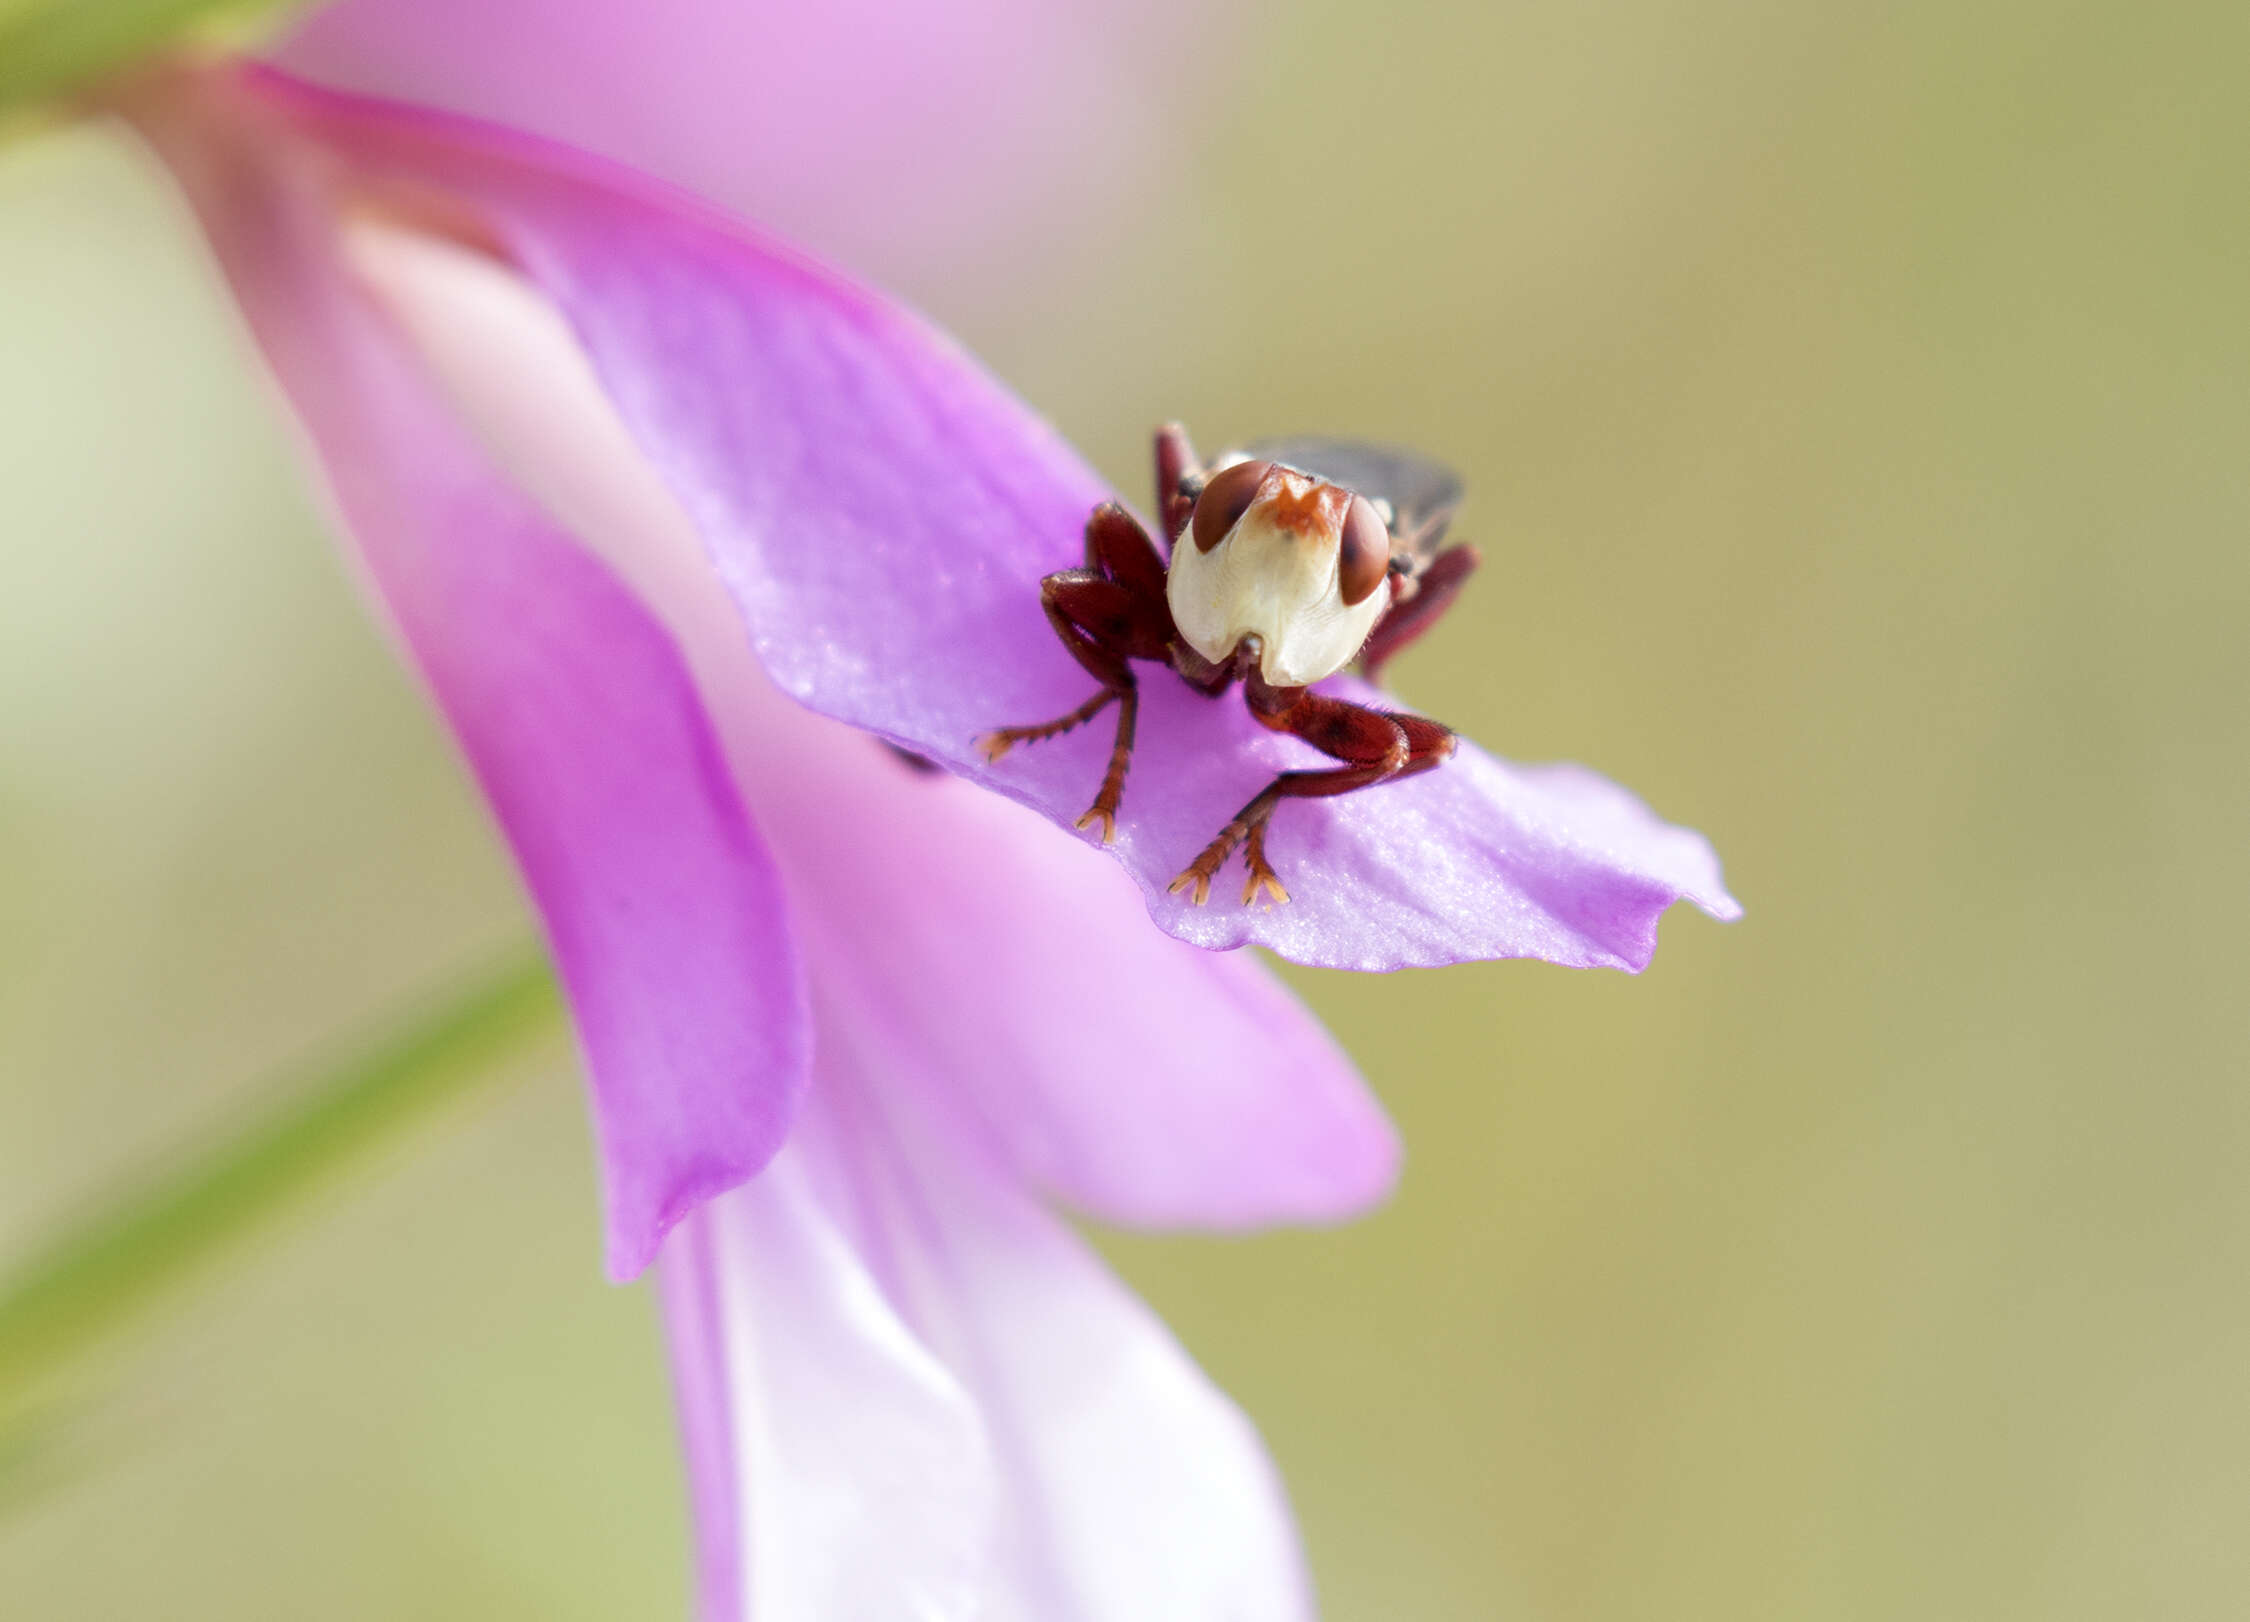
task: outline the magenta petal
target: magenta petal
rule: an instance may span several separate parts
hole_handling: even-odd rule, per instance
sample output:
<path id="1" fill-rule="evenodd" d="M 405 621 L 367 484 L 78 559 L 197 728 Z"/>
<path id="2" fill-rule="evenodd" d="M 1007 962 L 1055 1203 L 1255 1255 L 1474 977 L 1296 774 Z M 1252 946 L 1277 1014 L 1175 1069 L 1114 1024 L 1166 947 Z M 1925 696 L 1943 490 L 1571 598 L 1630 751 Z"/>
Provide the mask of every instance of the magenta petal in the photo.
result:
<path id="1" fill-rule="evenodd" d="M 609 574 L 493 473 L 385 323 L 339 272 L 327 204 L 283 145 L 199 100 L 213 88 L 191 84 L 136 109 L 143 128 L 185 183 L 268 357 L 318 451 L 363 563 L 490 799 L 544 920 L 587 1058 L 605 1187 L 607 1267 L 615 1278 L 639 1272 L 666 1230 L 696 1204 L 759 1170 L 783 1141 L 808 1065 L 803 980 L 774 865 L 745 815 L 687 671 L 665 631 Z"/>
<path id="2" fill-rule="evenodd" d="M 1235 1226 L 1346 1216 L 1388 1191 L 1397 1163 L 1395 1136 L 1345 1056 L 1252 957 L 1201 952 L 1146 927 L 1137 891 L 1112 861 L 1041 826 L 1035 813 L 942 773 L 915 770 L 864 733 L 811 712 L 777 691 L 757 662 L 690 522 L 634 445 L 557 310 L 524 278 L 455 242 L 399 224 L 363 220 L 347 228 L 346 256 L 496 465 L 604 559 L 671 630 L 718 724 L 738 783 L 785 873 L 813 978 L 852 989 L 856 1007 L 947 1090 L 947 1111 L 972 1122 L 1014 1175 L 1114 1221 Z"/>
<path id="3" fill-rule="evenodd" d="M 740 230 L 541 144 L 449 120 L 350 102 L 268 78 L 307 136 L 330 143 L 361 171 L 443 190 L 470 203 L 574 324 L 621 415 L 695 523 L 774 680 L 808 706 L 908 746 L 1069 826 L 1089 800 L 1108 746 L 1096 727 L 985 768 L 971 741 L 991 725 L 1053 716 L 1085 696 L 1087 681 L 1037 612 L 1038 577 L 1077 562 L 1085 513 L 1107 493 L 1071 449 L 949 342 L 900 310 Z M 1649 959 L 1660 913 L 1683 897 L 1722 917 L 1735 914 L 1707 845 L 1615 791 L 1500 765 L 1470 748 L 1443 770 L 1377 791 L 1283 807 L 1269 845 L 1297 900 L 1285 908 L 1193 907 L 1166 892 L 1169 881 L 1276 768 L 1312 759 L 1309 749 L 1257 727 L 1238 702 L 1207 702 L 1153 671 L 1116 849 L 1161 928 L 1202 947 L 1263 944 L 1303 964 L 1367 970 L 1515 955 L 1638 969 Z"/>

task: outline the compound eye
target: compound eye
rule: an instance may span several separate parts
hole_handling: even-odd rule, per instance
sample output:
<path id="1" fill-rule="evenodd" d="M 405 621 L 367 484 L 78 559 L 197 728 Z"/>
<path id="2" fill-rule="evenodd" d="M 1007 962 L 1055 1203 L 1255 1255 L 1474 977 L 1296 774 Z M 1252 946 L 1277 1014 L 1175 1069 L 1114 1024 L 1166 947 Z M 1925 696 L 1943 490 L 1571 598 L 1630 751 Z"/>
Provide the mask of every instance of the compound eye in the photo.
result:
<path id="1" fill-rule="evenodd" d="M 1210 477 L 1197 503 L 1192 522 L 1195 543 L 1199 551 L 1207 553 L 1217 546 L 1232 530 L 1252 503 L 1272 464 L 1265 461 L 1249 461 L 1233 465 Z"/>
<path id="2" fill-rule="evenodd" d="M 1339 563 L 1339 580 L 1343 602 L 1350 607 L 1366 600 L 1386 578 L 1390 556 L 1390 533 L 1378 511 L 1364 496 L 1353 495 L 1342 524 Z"/>

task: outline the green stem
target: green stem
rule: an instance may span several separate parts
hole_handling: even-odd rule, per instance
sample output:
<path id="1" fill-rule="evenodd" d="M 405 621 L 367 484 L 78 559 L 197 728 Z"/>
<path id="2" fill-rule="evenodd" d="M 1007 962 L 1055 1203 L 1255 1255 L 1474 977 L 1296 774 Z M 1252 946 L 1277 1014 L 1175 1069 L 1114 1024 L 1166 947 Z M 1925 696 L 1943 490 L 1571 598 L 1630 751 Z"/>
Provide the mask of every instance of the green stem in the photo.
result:
<path id="1" fill-rule="evenodd" d="M 0 0 L 0 110 L 10 110 L 68 94 L 111 76 L 139 60 L 189 42 L 242 36 L 271 15 L 290 8 L 297 0 L 13 0 Z"/>
<path id="2" fill-rule="evenodd" d="M 516 963 L 286 1095 L 290 1102 L 188 1164 L 147 1184 L 65 1233 L 0 1286 L 0 1413 L 13 1406 L 42 1377 L 69 1366 L 96 1341 L 152 1308 L 200 1267 L 271 1222 L 317 1182 L 498 1071 L 502 1060 L 554 1027 L 561 997 L 543 957 Z"/>

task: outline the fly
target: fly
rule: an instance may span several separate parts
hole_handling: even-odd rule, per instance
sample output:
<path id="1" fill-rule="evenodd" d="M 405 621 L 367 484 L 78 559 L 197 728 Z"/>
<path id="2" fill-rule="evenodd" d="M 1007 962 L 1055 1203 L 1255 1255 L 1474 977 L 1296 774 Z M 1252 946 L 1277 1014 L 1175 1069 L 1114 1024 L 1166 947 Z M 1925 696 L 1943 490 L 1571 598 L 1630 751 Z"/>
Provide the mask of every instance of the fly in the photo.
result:
<path id="1" fill-rule="evenodd" d="M 1248 867 L 1244 904 L 1264 891 L 1278 904 L 1290 899 L 1264 852 L 1266 826 L 1283 799 L 1335 796 L 1434 769 L 1455 752 L 1454 733 L 1435 721 L 1320 694 L 1311 685 L 1356 662 L 1368 679 L 1440 618 L 1480 560 L 1474 547 L 1443 542 L 1463 491 L 1452 472 L 1409 453 L 1343 440 L 1300 438 L 1262 442 L 1200 464 L 1184 429 L 1174 423 L 1155 435 L 1156 504 L 1167 543 L 1163 551 L 1121 503 L 1104 503 L 1092 512 L 1085 530 L 1085 567 L 1049 575 L 1041 582 L 1041 605 L 1065 648 L 1101 686 L 1084 704 L 1054 721 L 987 732 L 977 742 L 987 761 L 996 762 L 1014 745 L 1055 737 L 1118 705 L 1115 745 L 1097 796 L 1076 825 L 1111 840 L 1134 745 L 1139 695 L 1133 661 L 1164 663 L 1195 690 L 1215 698 L 1239 680 L 1251 715 L 1269 729 L 1297 736 L 1337 762 L 1336 767 L 1282 772 L 1240 810 L 1169 887 L 1203 906 L 1216 873 L 1239 847 Z"/>

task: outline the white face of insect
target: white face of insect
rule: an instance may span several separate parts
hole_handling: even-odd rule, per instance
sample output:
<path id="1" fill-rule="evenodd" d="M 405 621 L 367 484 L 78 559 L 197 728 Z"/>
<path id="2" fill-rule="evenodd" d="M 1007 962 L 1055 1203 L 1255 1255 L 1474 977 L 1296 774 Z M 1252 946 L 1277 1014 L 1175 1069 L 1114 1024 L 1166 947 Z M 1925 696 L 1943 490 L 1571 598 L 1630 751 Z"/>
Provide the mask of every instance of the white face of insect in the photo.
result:
<path id="1" fill-rule="evenodd" d="M 1214 663 L 1225 663 L 1246 635 L 1261 639 L 1260 675 L 1274 687 L 1300 687 L 1335 673 L 1353 659 L 1391 600 L 1386 581 L 1390 537 L 1383 519 L 1365 498 L 1276 462 L 1243 461 L 1214 472 L 1198 502 L 1192 522 L 1174 544 L 1166 592 L 1177 630 L 1196 652 Z"/>

